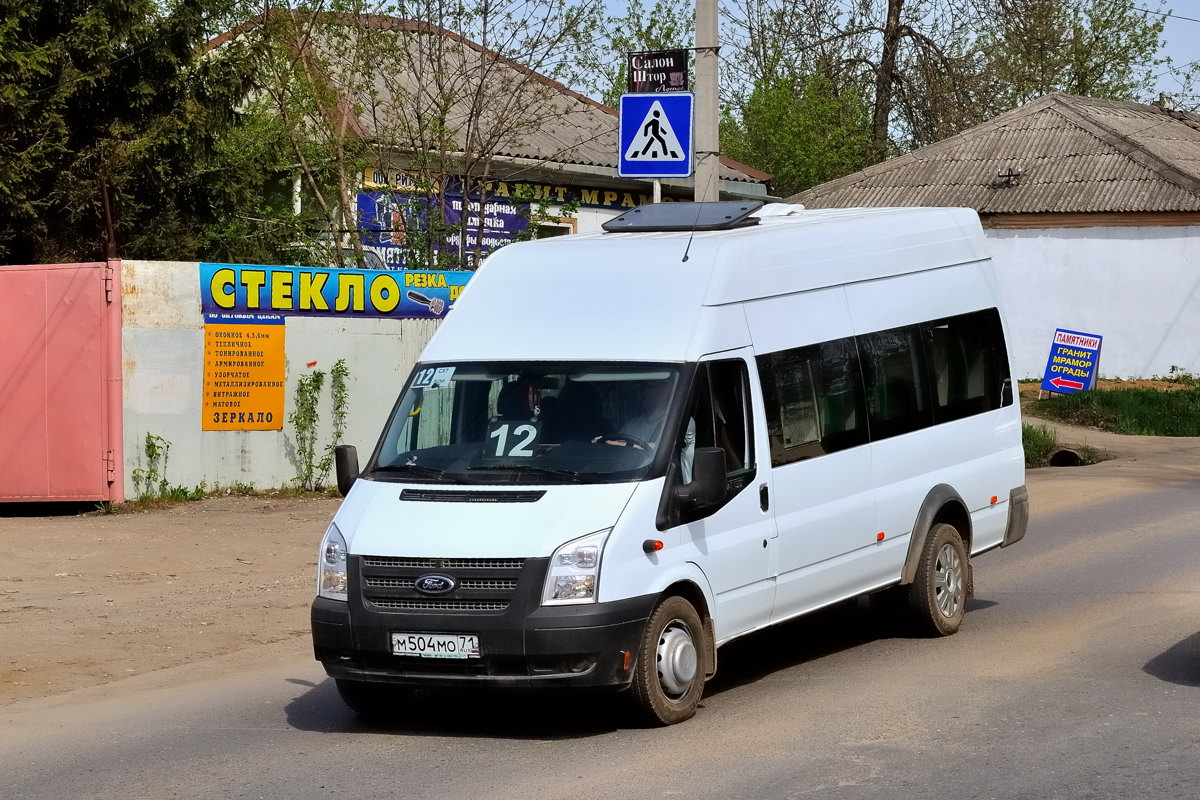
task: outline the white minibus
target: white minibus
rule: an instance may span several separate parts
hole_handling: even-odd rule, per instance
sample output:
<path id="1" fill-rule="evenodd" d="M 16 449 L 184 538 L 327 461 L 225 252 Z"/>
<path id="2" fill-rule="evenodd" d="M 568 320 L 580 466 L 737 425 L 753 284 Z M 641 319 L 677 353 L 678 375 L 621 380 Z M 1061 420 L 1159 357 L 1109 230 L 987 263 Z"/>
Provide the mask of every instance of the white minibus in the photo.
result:
<path id="1" fill-rule="evenodd" d="M 857 596 L 880 592 L 918 629 L 935 636 L 955 633 L 971 596 L 973 557 L 1023 538 L 1028 514 L 1019 406 L 1015 399 L 1000 299 L 978 217 L 971 210 L 938 208 L 815 210 L 756 202 L 666 203 L 632 209 L 595 232 L 507 246 L 487 258 L 423 352 L 401 392 L 372 455 L 361 468 L 353 446 L 337 449 L 338 483 L 345 497 L 320 546 L 312 628 L 315 652 L 350 707 L 369 714 L 393 687 L 586 687 L 622 691 L 649 724 L 670 725 L 692 717 L 722 645 L 757 630 Z"/>

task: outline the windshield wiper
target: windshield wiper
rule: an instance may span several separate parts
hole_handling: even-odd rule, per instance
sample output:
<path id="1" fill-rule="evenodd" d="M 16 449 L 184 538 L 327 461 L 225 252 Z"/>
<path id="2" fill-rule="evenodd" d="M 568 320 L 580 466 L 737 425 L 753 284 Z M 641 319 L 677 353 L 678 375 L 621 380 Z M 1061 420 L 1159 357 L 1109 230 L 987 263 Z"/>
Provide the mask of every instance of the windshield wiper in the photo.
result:
<path id="1" fill-rule="evenodd" d="M 424 465 L 412 464 L 404 464 L 403 463 L 383 466 L 377 466 L 372 472 L 408 473 L 413 475 L 432 478 L 442 478 L 446 477 L 446 470 L 441 468 Z M 455 483 L 460 483 L 460 481 L 451 477 L 447 479 Z"/>
<path id="2" fill-rule="evenodd" d="M 474 465 L 467 468 L 472 471 L 479 470 L 527 471 L 567 478 L 579 483 L 587 483 L 585 479 L 581 477 L 579 472 L 567 469 L 531 464 L 494 464 L 490 465 Z"/>

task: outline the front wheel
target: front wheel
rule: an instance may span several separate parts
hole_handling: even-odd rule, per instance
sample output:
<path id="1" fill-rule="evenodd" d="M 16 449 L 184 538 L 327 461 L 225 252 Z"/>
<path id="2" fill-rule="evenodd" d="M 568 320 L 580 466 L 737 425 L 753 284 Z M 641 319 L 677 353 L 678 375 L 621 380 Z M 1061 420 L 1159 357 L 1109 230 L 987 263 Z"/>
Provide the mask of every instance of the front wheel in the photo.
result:
<path id="1" fill-rule="evenodd" d="M 956 633 L 964 617 L 970 582 L 969 558 L 959 533 L 952 525 L 940 523 L 930 531 L 925 543 L 913 582 L 908 588 L 908 602 L 914 624 L 923 632 L 932 636 L 944 636 Z"/>
<path id="2" fill-rule="evenodd" d="M 705 633 L 698 614 L 690 603 L 681 597 L 673 596 L 663 600 L 650 616 L 641 642 L 632 688 L 645 720 L 653 725 L 665 726 L 685 721 L 694 715 L 703 691 L 705 677 L 702 665 L 702 649 L 706 644 Z"/>

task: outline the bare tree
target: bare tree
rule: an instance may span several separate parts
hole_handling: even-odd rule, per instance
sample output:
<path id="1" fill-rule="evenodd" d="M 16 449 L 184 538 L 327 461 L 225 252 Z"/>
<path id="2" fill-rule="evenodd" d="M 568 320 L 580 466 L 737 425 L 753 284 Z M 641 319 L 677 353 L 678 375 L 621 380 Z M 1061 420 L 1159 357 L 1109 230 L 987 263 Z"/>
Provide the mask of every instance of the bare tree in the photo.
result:
<path id="1" fill-rule="evenodd" d="M 598 0 L 574 7 L 563 0 L 490 0 L 451 4 L 435 0 L 407 0 L 382 4 L 351 0 L 332 10 L 321 2 L 260 13 L 261 30 L 275 45 L 271 84 L 265 90 L 294 137 L 298 169 L 308 196 L 320 207 L 329 229 L 344 247 L 361 249 L 356 199 L 364 172 L 406 176 L 406 187 L 391 187 L 402 196 L 409 224 L 404 244 L 406 259 L 427 267 L 459 267 L 476 263 L 483 248 L 484 228 L 478 224 L 470 238 L 467 224 L 449 225 L 445 217 L 447 192 L 462 192 L 464 217 L 473 203 L 485 204 L 499 156 L 529 150 L 527 143 L 553 127 L 560 134 L 549 149 L 569 150 L 575 144 L 560 135 L 570 128 L 570 116 L 586 110 L 551 77 L 569 75 L 572 55 L 596 18 L 587 12 Z"/>

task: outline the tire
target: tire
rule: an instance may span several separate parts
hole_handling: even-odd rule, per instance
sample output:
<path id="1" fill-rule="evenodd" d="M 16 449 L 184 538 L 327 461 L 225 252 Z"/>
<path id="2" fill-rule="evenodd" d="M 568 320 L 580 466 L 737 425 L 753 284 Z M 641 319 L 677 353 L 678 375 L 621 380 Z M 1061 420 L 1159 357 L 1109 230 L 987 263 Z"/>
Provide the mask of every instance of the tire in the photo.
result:
<path id="1" fill-rule="evenodd" d="M 335 679 L 337 691 L 345 705 L 357 714 L 366 718 L 379 718 L 389 714 L 405 698 L 405 692 L 399 688 L 388 684 L 344 679 Z"/>
<path id="2" fill-rule="evenodd" d="M 971 582 L 971 572 L 969 558 L 959 533 L 952 525 L 940 523 L 930 531 L 924 546 L 913 582 L 908 588 L 908 605 L 912 623 L 918 632 L 931 636 L 948 636 L 958 631 L 964 616 Z"/>
<path id="3" fill-rule="evenodd" d="M 685 721 L 694 715 L 703 692 L 705 679 L 702 652 L 707 645 L 705 632 L 698 614 L 689 602 L 677 595 L 663 600 L 649 617 L 640 647 L 632 685 L 632 691 L 644 720 L 650 725 L 665 726 Z"/>

